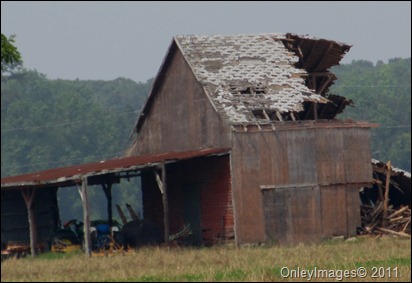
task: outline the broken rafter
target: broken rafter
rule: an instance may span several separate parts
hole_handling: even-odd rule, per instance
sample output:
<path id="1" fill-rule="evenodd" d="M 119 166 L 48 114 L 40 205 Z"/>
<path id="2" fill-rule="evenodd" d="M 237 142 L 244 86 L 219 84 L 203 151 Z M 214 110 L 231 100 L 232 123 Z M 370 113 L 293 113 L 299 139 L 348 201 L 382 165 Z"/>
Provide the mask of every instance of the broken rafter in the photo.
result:
<path id="1" fill-rule="evenodd" d="M 326 77 L 326 81 L 322 82 L 321 86 L 317 92 L 318 94 L 322 94 L 325 90 L 330 84 L 330 83 L 335 77 L 335 75 L 331 73 Z"/>
<path id="2" fill-rule="evenodd" d="M 329 54 L 332 49 L 334 44 L 332 43 L 331 42 L 327 50 L 323 54 L 323 55 L 313 68 L 313 71 L 317 69 L 320 65 L 321 66 Z"/>
<path id="3" fill-rule="evenodd" d="M 283 118 L 280 112 L 278 111 L 276 111 L 276 115 L 279 120 L 279 121 L 283 121 Z"/>
<path id="4" fill-rule="evenodd" d="M 128 222 L 121 208 L 117 203 L 116 206 L 116 207 L 119 215 L 124 226 L 127 222 Z"/>
<path id="5" fill-rule="evenodd" d="M 126 206 L 132 219 L 135 220 L 140 220 L 139 216 L 138 215 L 134 210 L 130 204 L 126 203 Z"/>
<path id="6" fill-rule="evenodd" d="M 319 41 L 315 41 L 313 44 L 309 53 L 307 57 L 306 55 L 306 59 L 305 61 L 309 60 L 313 54 L 318 42 Z M 313 68 L 314 71 L 316 68 Z M 306 67 L 305 69 L 307 69 Z"/>

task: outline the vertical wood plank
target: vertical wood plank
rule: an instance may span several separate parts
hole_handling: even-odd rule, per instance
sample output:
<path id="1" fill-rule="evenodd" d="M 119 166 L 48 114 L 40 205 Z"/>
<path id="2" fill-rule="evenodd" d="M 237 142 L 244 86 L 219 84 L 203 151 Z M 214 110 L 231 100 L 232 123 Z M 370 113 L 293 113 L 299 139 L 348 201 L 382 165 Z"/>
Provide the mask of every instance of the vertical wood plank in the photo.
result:
<path id="1" fill-rule="evenodd" d="M 163 192 L 162 196 L 164 215 L 164 239 L 165 243 L 168 243 L 169 241 L 170 228 L 169 221 L 169 208 L 168 199 L 167 186 L 166 167 L 164 162 L 162 165 L 162 174 Z"/>
<path id="2" fill-rule="evenodd" d="M 84 244 L 85 252 L 86 256 L 90 257 L 91 255 L 91 247 L 90 226 L 90 212 L 87 187 L 87 177 L 82 178 L 82 183 L 80 187 L 78 187 L 79 192 L 81 197 L 83 209 L 84 234 Z"/>
<path id="3" fill-rule="evenodd" d="M 31 256 L 34 257 L 36 256 L 37 238 L 37 233 L 35 215 L 34 202 L 34 198 L 36 190 L 35 188 L 28 188 L 30 189 L 25 189 L 21 190 L 24 201 L 25 201 L 28 213 L 28 217 L 30 236 L 30 244 Z"/>

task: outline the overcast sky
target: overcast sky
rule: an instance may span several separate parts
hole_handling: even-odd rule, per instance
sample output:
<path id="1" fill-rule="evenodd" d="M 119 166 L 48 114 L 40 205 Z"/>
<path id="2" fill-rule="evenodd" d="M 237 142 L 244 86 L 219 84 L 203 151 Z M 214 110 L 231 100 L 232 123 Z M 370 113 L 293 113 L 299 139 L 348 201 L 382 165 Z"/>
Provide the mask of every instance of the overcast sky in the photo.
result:
<path id="1" fill-rule="evenodd" d="M 156 74 L 174 35 L 189 34 L 238 34 L 261 33 L 284 33 L 289 32 L 344 42 L 353 46 L 342 63 L 349 63 L 353 60 L 364 59 L 376 63 L 378 59 L 387 62 L 388 58 L 400 57 L 404 58 L 411 57 L 411 2 L 286 2 L 137 2 L 23 2 L 1 1 L 1 32 L 7 36 L 15 33 L 17 46 L 22 55 L 25 68 L 35 69 L 50 78 L 75 79 L 93 79 L 110 80 L 120 77 L 130 78 L 137 82 L 144 82 Z"/>

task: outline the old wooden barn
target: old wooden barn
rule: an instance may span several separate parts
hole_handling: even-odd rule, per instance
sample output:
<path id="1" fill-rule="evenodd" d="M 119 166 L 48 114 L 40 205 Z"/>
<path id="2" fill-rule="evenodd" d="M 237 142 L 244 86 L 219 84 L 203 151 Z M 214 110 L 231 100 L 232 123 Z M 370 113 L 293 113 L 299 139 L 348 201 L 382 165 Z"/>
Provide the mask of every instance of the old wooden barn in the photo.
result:
<path id="1" fill-rule="evenodd" d="M 351 236 L 356 234 L 356 228 L 361 225 L 359 189 L 372 184 L 372 171 L 370 145 L 370 128 L 376 126 L 366 122 L 340 120 L 335 117 L 353 102 L 328 91 L 336 78 L 329 69 L 338 63 L 351 46 L 340 42 L 292 34 L 259 34 L 255 35 L 174 36 L 146 102 L 133 127 L 133 142 L 122 159 L 58 169 L 2 179 L 2 234 L 3 230 L 3 200 L 16 197 L 25 214 L 32 209 L 31 217 L 42 213 L 31 206 L 30 195 L 41 190 L 49 191 L 46 220 L 56 226 L 58 214 L 55 210 L 55 188 L 65 186 L 79 186 L 87 196 L 87 183 L 101 184 L 105 188 L 111 187 L 112 180 L 118 182 L 129 174 L 141 176 L 143 195 L 143 217 L 155 222 L 163 230 L 165 240 L 185 224 L 190 224 L 193 233 L 187 240 L 188 244 L 198 245 L 232 241 L 238 244 L 257 243 L 272 241 L 283 244 L 314 242 L 333 236 Z M 35 230 L 32 222 L 32 233 L 43 233 L 40 227 Z M 87 199 L 82 200 L 87 213 Z M 10 223 L 10 234 L 15 230 Z M 112 207 L 108 196 L 109 212 Z"/>
<path id="2" fill-rule="evenodd" d="M 146 103 L 137 119 L 134 129 L 136 136 L 127 153 L 130 157 L 174 151 L 202 150 L 211 148 L 228 149 L 226 155 L 198 159 L 166 166 L 170 223 L 170 232 L 174 231 L 184 223 L 190 223 L 195 232 L 193 239 L 194 243 L 224 241 L 234 238 L 237 244 L 264 242 L 271 240 L 281 243 L 310 242 L 337 235 L 351 236 L 356 234 L 356 227 L 360 225 L 359 200 L 359 189 L 371 183 L 370 128 L 374 125 L 364 122 L 342 121 L 335 118 L 351 101 L 337 95 L 327 93 L 336 76 L 328 70 L 338 63 L 351 46 L 334 41 L 290 34 L 262 34 L 258 35 L 210 36 L 177 36 L 173 39 Z M 163 225 L 162 194 L 157 189 L 154 174 L 143 174 L 144 215 Z"/>

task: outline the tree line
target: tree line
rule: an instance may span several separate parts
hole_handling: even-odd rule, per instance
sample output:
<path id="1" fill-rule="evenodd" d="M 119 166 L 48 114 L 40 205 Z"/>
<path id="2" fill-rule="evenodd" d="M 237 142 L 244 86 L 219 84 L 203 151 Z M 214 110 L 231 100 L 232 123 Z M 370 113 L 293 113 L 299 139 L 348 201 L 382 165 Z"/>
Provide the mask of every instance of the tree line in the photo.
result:
<path id="1" fill-rule="evenodd" d="M 52 80 L 37 71 L 21 69 L 20 71 L 2 76 L 1 81 L 1 177 L 58 167 L 98 161 L 123 156 L 125 149 L 131 144 L 130 134 L 137 116 L 148 95 L 152 80 L 137 83 L 129 79 L 119 78 L 111 81 L 75 80 Z M 372 157 L 385 162 L 390 159 L 394 166 L 411 171 L 411 59 L 407 59 L 391 59 L 387 63 L 379 62 L 375 65 L 367 61 L 357 61 L 336 67 L 332 70 L 338 78 L 330 92 L 352 99 L 356 106 L 347 108 L 338 118 L 347 119 L 362 120 L 379 123 L 380 127 L 372 130 Z M 59 201 L 64 215 L 81 215 L 81 205 L 76 190 L 63 189 L 60 194 Z M 139 194 L 130 196 L 132 187 L 140 186 L 137 181 L 123 185 L 126 189 L 114 189 L 114 203 L 132 202 L 135 207 L 139 205 Z M 103 192 L 99 189 L 91 190 L 91 197 L 96 198 L 92 205 L 92 214 L 97 218 L 105 217 L 105 200 Z"/>

